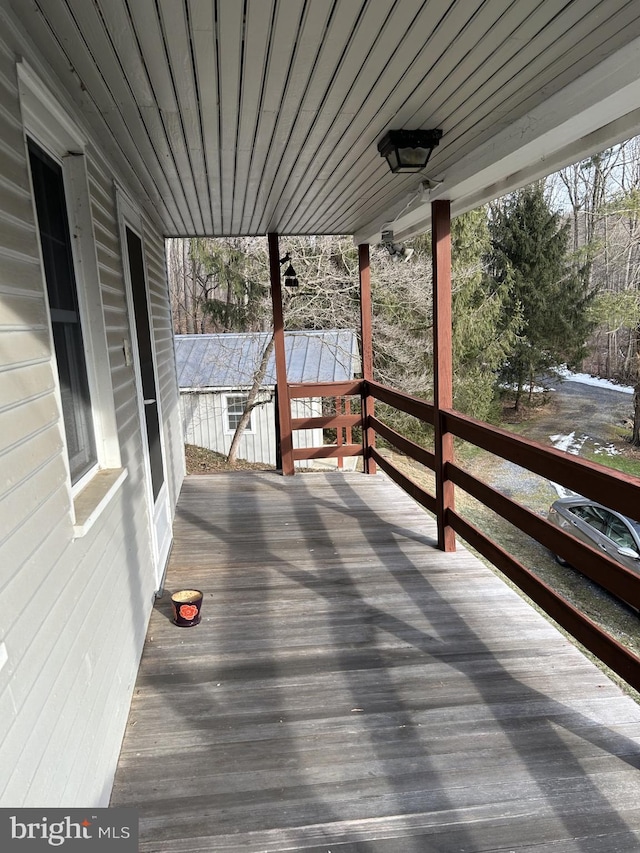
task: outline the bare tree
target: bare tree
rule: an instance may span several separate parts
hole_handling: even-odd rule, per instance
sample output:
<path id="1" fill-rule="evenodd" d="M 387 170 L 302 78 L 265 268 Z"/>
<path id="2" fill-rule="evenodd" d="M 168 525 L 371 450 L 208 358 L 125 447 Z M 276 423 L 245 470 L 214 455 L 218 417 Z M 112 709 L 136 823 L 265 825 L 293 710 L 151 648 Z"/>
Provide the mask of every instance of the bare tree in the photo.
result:
<path id="1" fill-rule="evenodd" d="M 270 338 L 260 357 L 260 361 L 253 377 L 253 382 L 247 397 L 243 413 L 236 427 L 227 457 L 227 464 L 236 464 L 240 442 L 250 420 L 251 414 L 257 405 L 261 405 L 264 401 L 258 402 L 259 394 L 263 387 L 268 366 L 275 343 L 273 333 Z"/>
<path id="2" fill-rule="evenodd" d="M 174 326 L 174 331 L 178 334 L 200 334 L 210 330 L 206 307 L 216 283 L 214 274 L 206 272 L 196 256 L 192 253 L 192 240 L 171 238 L 166 241 L 167 268 Z"/>

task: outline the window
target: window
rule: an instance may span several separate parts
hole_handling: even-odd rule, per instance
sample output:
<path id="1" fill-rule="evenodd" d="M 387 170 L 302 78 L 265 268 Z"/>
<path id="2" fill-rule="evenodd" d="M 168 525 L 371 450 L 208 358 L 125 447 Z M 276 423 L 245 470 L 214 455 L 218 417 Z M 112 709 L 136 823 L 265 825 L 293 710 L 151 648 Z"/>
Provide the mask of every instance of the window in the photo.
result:
<path id="1" fill-rule="evenodd" d="M 635 542 L 631 533 L 623 521 L 615 516 L 611 514 L 607 533 L 608 537 L 620 547 L 630 548 L 635 551 L 637 547 Z"/>
<path id="2" fill-rule="evenodd" d="M 234 396 L 227 396 L 226 400 L 227 408 L 227 429 L 231 432 L 235 432 L 244 412 L 248 399 L 246 395 L 238 395 Z M 246 426 L 248 432 L 252 432 L 251 419 L 250 416 Z"/>
<path id="3" fill-rule="evenodd" d="M 62 167 L 29 138 L 28 147 L 39 233 L 48 297 L 55 353 L 56 357 L 69 465 L 72 484 L 76 483 L 97 464 L 96 444 L 93 423 L 85 352 L 81 325 L 63 178 Z"/>
<path id="4" fill-rule="evenodd" d="M 608 520 L 606 511 L 598 507 L 588 505 L 572 507 L 570 511 L 587 523 L 596 530 L 602 533 L 606 533 Z"/>
<path id="5" fill-rule="evenodd" d="M 64 438 L 69 475 L 68 486 L 74 537 L 84 536 L 118 492 L 128 473 L 122 466 L 111 374 L 111 366 L 100 284 L 87 169 L 87 138 L 53 93 L 23 58 L 16 65 L 22 119 L 26 136 L 25 152 L 30 169 L 36 222 L 39 233 L 43 271 L 43 290 L 48 303 L 53 357 L 55 361 L 61 430 Z"/>

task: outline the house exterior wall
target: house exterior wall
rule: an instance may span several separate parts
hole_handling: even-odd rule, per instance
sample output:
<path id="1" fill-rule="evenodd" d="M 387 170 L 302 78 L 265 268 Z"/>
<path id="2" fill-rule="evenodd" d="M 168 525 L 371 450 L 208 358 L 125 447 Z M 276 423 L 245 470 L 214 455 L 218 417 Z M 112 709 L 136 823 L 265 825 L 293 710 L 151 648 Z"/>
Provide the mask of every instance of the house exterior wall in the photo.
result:
<path id="1" fill-rule="evenodd" d="M 25 56 L 41 74 L 46 70 L 2 11 L 0 31 L 0 470 L 0 801 L 2 807 L 107 805 L 155 590 L 141 433 L 132 367 L 125 355 L 125 341 L 130 337 L 114 185 L 117 176 L 89 136 L 84 157 L 89 203 L 81 239 L 93 245 L 99 287 L 89 308 L 97 352 L 105 352 L 104 364 L 92 364 L 103 400 L 110 395 L 103 418 L 100 454 L 115 474 L 108 496 L 94 507 L 95 520 L 78 533 L 79 496 L 72 492 L 68 474 L 48 311 L 27 162 L 17 59 Z M 159 361 L 158 384 L 162 405 L 167 478 L 172 514 L 184 472 L 182 441 L 162 237 L 152 220 L 144 219 L 144 239 L 154 338 Z M 64 102 L 50 75 L 45 82 Z M 77 289 L 84 300 L 84 280 L 80 277 Z M 69 111 L 80 127 L 83 119 Z"/>
<path id="2" fill-rule="evenodd" d="M 234 431 L 227 429 L 227 410 L 226 397 L 240 395 L 243 391 L 224 391 L 180 392 L 180 408 L 185 442 L 209 449 L 226 455 L 230 448 Z M 269 398 L 265 403 L 255 408 L 251 416 L 251 430 L 246 430 L 241 439 L 238 455 L 239 459 L 276 466 L 275 403 Z M 320 416 L 322 412 L 321 399 L 306 400 L 292 400 L 292 417 L 303 417 Z M 294 448 L 321 446 L 323 442 L 323 430 L 299 430 L 294 433 Z M 311 461 L 297 461 L 296 468 L 313 467 Z"/>

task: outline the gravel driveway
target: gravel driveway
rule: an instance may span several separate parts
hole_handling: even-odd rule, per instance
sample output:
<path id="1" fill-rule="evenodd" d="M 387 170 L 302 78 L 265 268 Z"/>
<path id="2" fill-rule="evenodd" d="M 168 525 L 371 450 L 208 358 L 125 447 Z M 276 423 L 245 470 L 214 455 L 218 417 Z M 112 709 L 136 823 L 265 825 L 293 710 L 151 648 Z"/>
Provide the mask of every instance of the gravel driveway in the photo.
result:
<path id="1" fill-rule="evenodd" d="M 620 454 L 621 441 L 615 441 L 614 427 L 622 425 L 632 417 L 633 396 L 627 392 L 615 390 L 605 386 L 586 384 L 576 381 L 566 380 L 554 384 L 548 392 L 550 396 L 549 406 L 528 424 L 524 433 L 528 438 L 580 456 L 594 454 L 602 464 L 607 465 L 607 456 Z M 504 494 L 520 501 L 536 511 L 545 511 L 556 497 L 569 493 L 566 489 L 527 471 L 512 463 L 496 459 L 487 478 L 488 482 Z"/>
<path id="2" fill-rule="evenodd" d="M 633 410 L 633 395 L 621 390 L 614 390 L 605 386 L 586 384 L 576 381 L 567 380 L 555 384 L 549 392 L 553 399 L 552 411 L 533 423 L 527 433 L 532 439 L 547 443 L 551 438 L 554 446 L 562 445 L 562 437 L 570 438 L 568 445 L 563 447 L 571 452 L 584 446 L 599 455 L 604 455 L 618 452 L 613 443 L 613 428 L 632 418 Z"/>

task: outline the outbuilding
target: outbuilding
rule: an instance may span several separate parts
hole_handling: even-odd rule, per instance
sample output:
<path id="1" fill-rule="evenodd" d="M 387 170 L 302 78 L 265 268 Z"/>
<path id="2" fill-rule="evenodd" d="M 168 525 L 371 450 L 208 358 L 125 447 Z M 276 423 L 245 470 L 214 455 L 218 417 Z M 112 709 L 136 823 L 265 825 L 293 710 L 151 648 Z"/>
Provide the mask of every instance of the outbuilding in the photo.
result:
<path id="1" fill-rule="evenodd" d="M 271 332 L 176 335 L 175 345 L 180 401 L 180 411 L 185 443 L 200 446 L 222 454 L 228 454 L 237 425 L 245 409 L 247 399 L 262 357 L 271 339 Z M 288 378 L 291 383 L 344 381 L 354 379 L 359 370 L 359 357 L 356 333 L 351 330 L 304 330 L 286 332 L 285 339 Z M 275 358 L 271 353 L 256 402 L 250 413 L 250 419 L 240 441 L 238 458 L 253 462 L 277 466 L 277 450 L 275 389 L 276 385 Z M 312 417 L 322 415 L 322 399 L 315 397 L 292 401 L 292 417 Z M 323 444 L 323 429 L 295 431 L 293 447 L 316 447 Z M 295 466 L 304 467 L 335 465 L 336 460 L 299 460 Z"/>

